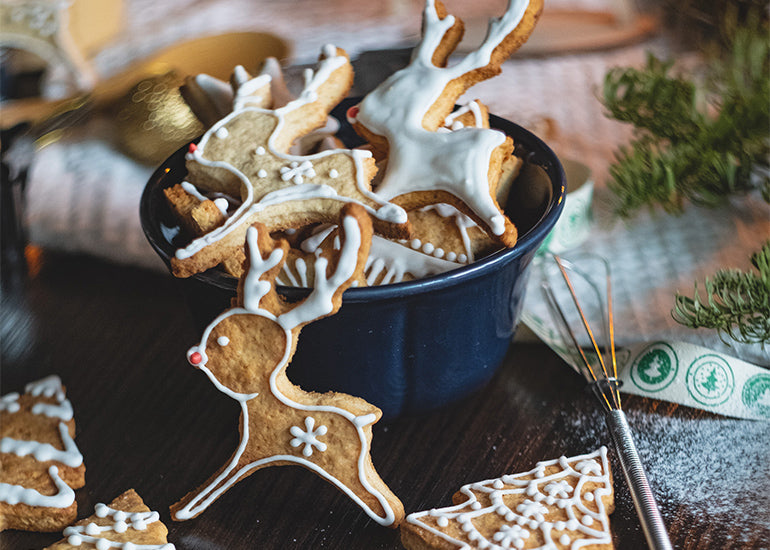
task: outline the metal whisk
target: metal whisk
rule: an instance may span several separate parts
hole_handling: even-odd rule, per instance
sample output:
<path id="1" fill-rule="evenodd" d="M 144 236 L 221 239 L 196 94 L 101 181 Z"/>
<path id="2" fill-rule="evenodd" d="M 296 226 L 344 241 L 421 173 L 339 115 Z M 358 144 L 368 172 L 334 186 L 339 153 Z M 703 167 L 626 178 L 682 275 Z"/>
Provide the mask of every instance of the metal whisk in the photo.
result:
<path id="1" fill-rule="evenodd" d="M 594 257 L 605 272 L 606 293 L 605 297 L 595 283 L 595 277 L 580 269 L 576 265 L 557 256 L 553 256 L 563 282 L 567 288 L 574 308 L 571 322 L 556 296 L 553 288 L 546 278 L 542 285 L 549 310 L 564 342 L 571 346 L 564 352 L 572 358 L 572 364 L 587 380 L 591 389 L 606 412 L 606 422 L 614 443 L 648 546 L 655 550 L 670 550 L 672 546 L 634 443 L 629 425 L 621 406 L 615 349 L 610 270 L 608 262 L 602 258 Z M 601 319 L 606 345 L 601 347 L 597 341 L 597 334 L 590 324 L 587 316 L 577 297 L 578 293 L 567 271 L 577 274 L 586 285 L 585 292 L 592 294 L 598 307 L 596 313 Z M 590 342 L 588 350 L 581 346 L 571 325 L 582 326 Z"/>

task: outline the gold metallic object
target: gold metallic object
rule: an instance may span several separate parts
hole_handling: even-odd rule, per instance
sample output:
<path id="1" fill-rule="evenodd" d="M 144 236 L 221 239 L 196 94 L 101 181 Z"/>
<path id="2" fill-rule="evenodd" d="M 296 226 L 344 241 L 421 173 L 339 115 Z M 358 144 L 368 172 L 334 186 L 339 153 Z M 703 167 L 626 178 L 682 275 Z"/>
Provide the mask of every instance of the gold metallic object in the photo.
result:
<path id="1" fill-rule="evenodd" d="M 184 79 L 174 71 L 143 79 L 129 90 L 125 96 L 116 102 L 113 107 L 114 117 L 114 132 L 117 145 L 128 155 L 143 163 L 155 165 L 160 163 L 180 147 L 201 134 L 204 128 L 182 97 L 178 89 Z"/>

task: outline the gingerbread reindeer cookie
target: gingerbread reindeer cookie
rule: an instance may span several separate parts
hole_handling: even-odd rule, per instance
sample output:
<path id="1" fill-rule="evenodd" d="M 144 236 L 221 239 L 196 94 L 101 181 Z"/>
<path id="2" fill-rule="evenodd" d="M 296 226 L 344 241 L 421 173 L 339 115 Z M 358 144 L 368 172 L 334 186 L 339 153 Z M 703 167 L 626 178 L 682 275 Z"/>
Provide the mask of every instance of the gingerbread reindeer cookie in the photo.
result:
<path id="1" fill-rule="evenodd" d="M 370 142 L 379 158 L 387 157 L 386 172 L 375 190 L 380 197 L 411 210 L 433 203 L 451 203 L 471 217 L 491 235 L 507 246 L 514 246 L 517 236 L 516 228 L 503 212 L 495 199 L 502 167 L 513 151 L 513 142 L 501 132 L 485 128 L 463 126 L 453 131 L 442 131 L 457 99 L 472 85 L 499 73 L 501 63 L 530 36 L 542 9 L 543 0 L 511 0 L 503 16 L 491 21 L 486 38 L 479 48 L 450 66 L 446 66 L 448 58 L 462 37 L 463 26 L 460 20 L 448 14 L 440 0 L 427 0 L 423 18 L 423 37 L 413 54 L 410 64 L 395 73 L 365 97 L 361 103 L 348 111 L 348 119 L 360 135 Z"/>
<path id="2" fill-rule="evenodd" d="M 611 550 L 613 546 L 608 516 L 614 509 L 612 478 L 606 448 L 602 447 L 593 453 L 569 458 L 563 456 L 555 460 L 540 462 L 530 471 L 465 485 L 453 497 L 453 506 L 410 514 L 401 528 L 402 541 L 407 550 L 446 550 L 475 548 L 493 550 L 515 549 L 540 550 Z"/>
<path id="3" fill-rule="evenodd" d="M 241 67 L 235 71 L 233 81 L 234 91 L 232 112 L 211 126 L 197 145 L 192 144 L 187 157 L 188 183 L 203 191 L 221 193 L 240 198 L 241 204 L 218 226 L 178 251 L 171 262 L 175 276 L 185 277 L 210 268 L 235 255 L 242 259 L 245 231 L 253 223 L 261 223 L 271 232 L 321 222 L 335 222 L 344 204 L 353 203 L 362 205 L 372 219 L 378 232 L 393 237 L 408 236 L 407 216 L 402 209 L 376 196 L 370 189 L 370 182 L 377 170 L 370 151 L 350 149 L 330 149 L 311 155 L 294 155 L 289 153 L 292 144 L 300 137 L 323 125 L 329 112 L 348 92 L 353 80 L 352 70 L 347 54 L 333 46 L 326 46 L 316 71 L 307 72 L 304 88 L 298 98 L 278 108 L 268 108 L 272 103 L 270 74 L 264 73 L 252 79 Z"/>
<path id="4" fill-rule="evenodd" d="M 204 372 L 219 390 L 241 405 L 241 442 L 230 460 L 200 488 L 190 493 L 171 508 L 174 519 L 185 520 L 197 516 L 233 485 L 258 469 L 276 465 L 298 464 L 307 468 L 330 482 L 346 494 L 372 518 L 383 525 L 396 526 L 403 518 L 403 507 L 376 472 L 370 457 L 372 426 L 381 416 L 381 410 L 361 399 L 343 394 L 306 392 L 291 382 L 285 374 L 302 327 L 306 324 L 336 312 L 340 306 L 342 293 L 359 274 L 367 257 L 372 231 L 370 219 L 362 206 L 351 204 L 345 207 L 338 222 L 341 227 L 340 248 L 314 259 L 314 288 L 306 299 L 296 304 L 288 304 L 276 293 L 274 281 L 286 257 L 289 243 L 273 241 L 265 227 L 258 224 L 250 227 L 246 233 L 248 259 L 245 273 L 239 282 L 236 306 L 217 317 L 205 331 L 199 344 L 188 351 L 188 361 Z"/>
<path id="5" fill-rule="evenodd" d="M 58 531 L 76 519 L 77 512 L 74 490 L 85 485 L 85 467 L 82 456 L 74 440 L 75 428 L 72 405 L 65 395 L 65 390 L 58 376 L 53 375 L 27 385 L 23 394 L 11 393 L 0 398 L 0 520 L 0 529 L 18 529 L 32 531 Z"/>

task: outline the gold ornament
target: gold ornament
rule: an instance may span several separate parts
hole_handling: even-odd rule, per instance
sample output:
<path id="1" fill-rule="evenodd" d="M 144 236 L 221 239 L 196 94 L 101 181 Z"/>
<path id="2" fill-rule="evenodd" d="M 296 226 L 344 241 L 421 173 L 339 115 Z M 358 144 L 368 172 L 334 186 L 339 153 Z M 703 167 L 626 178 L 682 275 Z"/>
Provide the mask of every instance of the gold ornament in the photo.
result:
<path id="1" fill-rule="evenodd" d="M 171 71 L 160 75 L 145 78 L 131 88 L 127 94 L 114 105 L 115 119 L 115 135 L 117 144 L 123 151 L 139 161 L 152 165 L 157 165 L 186 143 L 203 133 L 204 128 L 182 97 L 178 89 L 184 80 L 176 72 Z"/>

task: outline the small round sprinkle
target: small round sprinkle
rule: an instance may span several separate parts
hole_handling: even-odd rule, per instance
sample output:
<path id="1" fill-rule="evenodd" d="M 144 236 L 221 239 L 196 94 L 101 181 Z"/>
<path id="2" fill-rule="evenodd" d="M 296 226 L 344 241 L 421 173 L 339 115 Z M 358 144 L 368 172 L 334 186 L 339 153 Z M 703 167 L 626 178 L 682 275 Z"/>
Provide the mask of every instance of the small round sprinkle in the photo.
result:
<path id="1" fill-rule="evenodd" d="M 411 245 L 410 245 L 413 249 L 418 250 L 421 246 L 422 244 L 420 240 L 419 239 L 415 239 L 411 241 Z"/>
<path id="2" fill-rule="evenodd" d="M 266 170 L 262 169 L 260 169 L 257 173 L 257 174 L 259 178 L 263 178 L 267 177 L 267 173 Z"/>
<path id="3" fill-rule="evenodd" d="M 468 258 L 467 257 L 465 254 L 460 254 L 457 258 L 460 263 L 466 263 Z"/>
<path id="4" fill-rule="evenodd" d="M 595 497 L 594 497 L 593 493 L 589 493 L 591 492 L 584 494 L 583 497 L 586 501 L 590 502 L 594 500 Z"/>
<path id="5" fill-rule="evenodd" d="M 455 261 L 457 258 L 457 256 L 455 252 L 449 252 L 448 254 L 447 252 L 446 259 L 449 261 Z"/>
<path id="6" fill-rule="evenodd" d="M 113 525 L 113 529 L 118 533 L 124 533 L 127 529 L 128 527 L 125 521 L 121 520 L 116 520 L 115 524 Z"/>
<path id="7" fill-rule="evenodd" d="M 333 179 L 339 177 L 339 172 L 335 169 L 331 169 L 329 172 L 329 177 Z"/>
<path id="8" fill-rule="evenodd" d="M 221 346 L 226 346 L 228 345 L 230 341 L 228 337 L 226 336 L 219 336 L 217 339 L 217 343 Z"/>
<path id="9" fill-rule="evenodd" d="M 256 150 L 256 154 L 259 155 L 264 155 L 266 152 L 265 148 L 262 146 L 258 146 Z"/>
<path id="10" fill-rule="evenodd" d="M 447 517 L 442 516 L 437 519 L 437 523 L 440 527 L 444 527 L 448 526 L 449 522 Z"/>
<path id="11" fill-rule="evenodd" d="M 445 254 L 445 251 L 441 248 L 436 248 L 434 252 L 433 253 L 434 256 L 438 258 L 443 258 Z"/>

